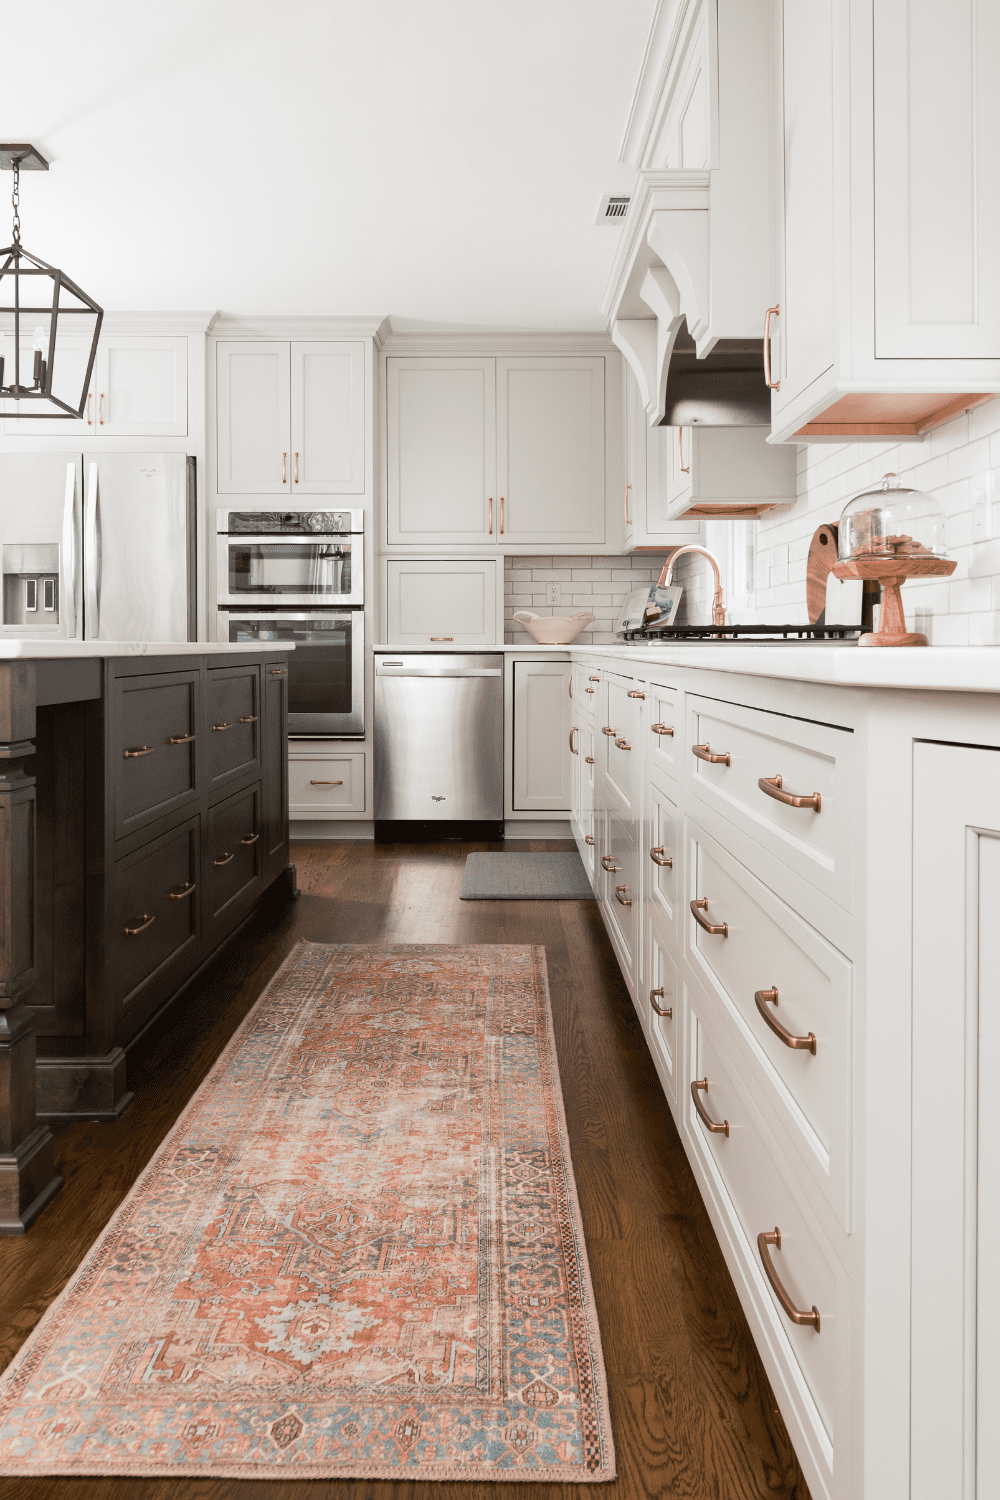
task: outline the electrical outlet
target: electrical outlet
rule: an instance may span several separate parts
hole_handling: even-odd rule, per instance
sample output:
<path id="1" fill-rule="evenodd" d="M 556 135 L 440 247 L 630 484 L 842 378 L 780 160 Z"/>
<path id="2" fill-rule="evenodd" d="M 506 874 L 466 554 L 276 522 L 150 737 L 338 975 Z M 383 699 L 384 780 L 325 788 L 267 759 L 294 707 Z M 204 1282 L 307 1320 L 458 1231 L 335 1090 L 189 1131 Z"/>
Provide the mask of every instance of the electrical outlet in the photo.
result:
<path id="1" fill-rule="evenodd" d="M 991 538 L 992 526 L 993 472 L 974 476 L 970 482 L 971 522 L 971 538 L 973 543 L 987 541 Z"/>
<path id="2" fill-rule="evenodd" d="M 547 584 L 546 593 L 546 600 L 547 604 L 555 606 L 559 605 L 561 601 L 560 592 L 560 586 L 558 582 Z"/>

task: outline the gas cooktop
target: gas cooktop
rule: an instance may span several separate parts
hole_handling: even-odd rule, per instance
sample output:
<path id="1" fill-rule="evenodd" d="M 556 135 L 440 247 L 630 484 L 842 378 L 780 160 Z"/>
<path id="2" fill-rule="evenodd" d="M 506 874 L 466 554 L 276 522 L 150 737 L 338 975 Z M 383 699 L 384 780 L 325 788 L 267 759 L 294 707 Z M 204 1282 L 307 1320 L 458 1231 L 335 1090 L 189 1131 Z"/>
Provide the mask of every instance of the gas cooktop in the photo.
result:
<path id="1" fill-rule="evenodd" d="M 669 625 L 657 626 L 652 622 L 644 627 L 623 632 L 624 642 L 671 643 L 681 641 L 730 644 L 782 645 L 813 644 L 850 645 L 856 643 L 862 632 L 861 626 L 802 624 Z"/>

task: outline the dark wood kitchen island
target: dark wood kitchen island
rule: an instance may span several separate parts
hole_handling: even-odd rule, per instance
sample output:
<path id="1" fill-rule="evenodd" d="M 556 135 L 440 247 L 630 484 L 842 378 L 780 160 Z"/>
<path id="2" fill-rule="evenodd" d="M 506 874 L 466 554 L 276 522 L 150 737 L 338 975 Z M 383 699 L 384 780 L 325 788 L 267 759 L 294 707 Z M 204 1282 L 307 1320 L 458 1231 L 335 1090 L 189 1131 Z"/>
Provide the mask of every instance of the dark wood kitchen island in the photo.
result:
<path id="1" fill-rule="evenodd" d="M 127 1054 L 161 1031 L 180 991 L 248 919 L 266 890 L 294 893 L 294 871 L 288 862 L 287 727 L 288 648 L 64 642 L 0 641 L 0 1235 L 21 1234 L 60 1188 L 48 1121 L 117 1119 L 128 1105 Z"/>

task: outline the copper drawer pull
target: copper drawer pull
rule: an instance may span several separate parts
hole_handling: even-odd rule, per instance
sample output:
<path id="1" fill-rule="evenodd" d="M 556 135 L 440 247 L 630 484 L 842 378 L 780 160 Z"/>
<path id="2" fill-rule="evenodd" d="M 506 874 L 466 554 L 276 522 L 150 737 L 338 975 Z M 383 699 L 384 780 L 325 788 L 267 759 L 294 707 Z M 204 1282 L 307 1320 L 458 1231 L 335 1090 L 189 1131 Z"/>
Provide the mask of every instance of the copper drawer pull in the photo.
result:
<path id="1" fill-rule="evenodd" d="M 489 496 L 488 503 L 489 512 L 488 529 L 488 535 L 493 535 L 493 498 Z"/>
<path id="2" fill-rule="evenodd" d="M 281 668 L 271 668 L 270 671 L 271 675 L 283 675 L 285 669 Z"/>
<path id="3" fill-rule="evenodd" d="M 586 763 L 591 765 L 595 764 L 595 756 L 587 756 L 584 758 Z"/>
<path id="4" fill-rule="evenodd" d="M 193 894 L 196 888 L 195 883 L 191 882 L 184 886 L 180 886 L 173 889 L 168 893 L 168 899 L 175 900 L 181 900 Z"/>
<path id="5" fill-rule="evenodd" d="M 729 752 L 713 753 L 709 743 L 692 745 L 692 752 L 697 759 L 714 764 L 720 763 L 731 766 L 731 757 Z"/>
<path id="6" fill-rule="evenodd" d="M 310 785 L 343 785 L 343 780 L 310 779 Z"/>
<path id="7" fill-rule="evenodd" d="M 668 867 L 672 868 L 673 861 L 671 856 L 665 856 L 665 846 L 658 846 L 650 849 L 650 856 L 655 865 L 662 867 Z"/>
<path id="8" fill-rule="evenodd" d="M 594 835 L 585 835 L 585 843 L 589 846 L 593 846 L 595 843 L 595 839 Z"/>
<path id="9" fill-rule="evenodd" d="M 797 808 L 809 807 L 819 814 L 821 808 L 821 794 L 817 792 L 809 795 L 796 795 L 782 790 L 782 778 L 781 774 L 776 774 L 773 778 L 758 778 L 758 786 L 760 790 L 769 796 L 785 805 Z"/>
<path id="10" fill-rule="evenodd" d="M 763 338 L 764 383 L 767 387 L 776 390 L 780 389 L 780 379 L 772 381 L 771 376 L 770 351 L 770 322 L 772 315 L 780 315 L 780 304 L 766 310 Z"/>
<path id="11" fill-rule="evenodd" d="M 298 463 L 299 455 L 297 450 L 293 456 L 293 477 L 295 485 L 299 483 Z"/>
<path id="12" fill-rule="evenodd" d="M 588 679 L 591 682 L 600 682 L 600 677 L 591 675 Z"/>
<path id="13" fill-rule="evenodd" d="M 636 699 L 645 700 L 645 693 L 641 690 L 629 690 L 627 693 L 627 697 L 631 699 Z"/>
<path id="14" fill-rule="evenodd" d="M 664 992 L 663 988 L 655 988 L 650 991 L 649 996 L 651 1008 L 659 1016 L 665 1018 L 672 1019 L 673 1013 L 672 1007 L 666 1008 L 659 1006 L 656 1002 L 656 997 L 664 998 Z"/>
<path id="15" fill-rule="evenodd" d="M 217 724 L 212 724 L 213 732 L 222 732 L 227 730 L 232 727 L 233 727 L 232 722 L 225 722 Z"/>
<path id="16" fill-rule="evenodd" d="M 234 852 L 232 853 L 225 853 L 221 856 L 214 859 L 214 865 L 217 867 L 221 867 L 231 862 L 234 857 Z"/>
<path id="17" fill-rule="evenodd" d="M 812 1325 L 818 1334 L 821 1327 L 820 1312 L 814 1305 L 808 1312 L 797 1309 L 783 1286 L 771 1261 L 768 1247 L 772 1245 L 781 1250 L 781 1230 L 776 1226 L 773 1232 L 761 1232 L 757 1237 L 757 1244 L 760 1257 L 766 1276 L 786 1315 L 795 1325 Z"/>
<path id="18" fill-rule="evenodd" d="M 139 921 L 139 925 L 124 928 L 124 936 L 133 936 L 138 934 L 150 927 L 155 921 L 155 915 L 143 914 Z"/>
<path id="19" fill-rule="evenodd" d="M 249 724 L 257 722 L 257 715 L 251 715 L 249 716 L 240 716 L 239 721 L 242 724 Z"/>
<path id="20" fill-rule="evenodd" d="M 679 470 L 683 473 L 690 473 L 690 463 L 685 467 L 683 460 L 683 428 L 678 426 L 678 448 Z"/>
<path id="21" fill-rule="evenodd" d="M 454 642 L 454 636 L 448 636 L 446 637 L 431 637 L 430 640 L 432 643 L 437 642 Z"/>
<path id="22" fill-rule="evenodd" d="M 103 409 L 104 392 L 103 392 L 99 394 L 99 424 L 104 426 Z"/>
<path id="23" fill-rule="evenodd" d="M 87 398 L 87 425 L 93 425 L 91 413 L 92 392 L 89 392 Z"/>
<path id="24" fill-rule="evenodd" d="M 621 738 L 616 738 L 615 743 L 617 747 L 622 750 L 629 751 L 631 750 L 631 744 L 623 737 Z"/>
<path id="25" fill-rule="evenodd" d="M 701 915 L 701 911 L 707 909 L 708 903 L 707 897 L 690 901 L 690 910 L 701 928 L 711 935 L 721 935 L 728 938 L 728 923 L 716 924 L 709 923 L 706 918 Z"/>
<path id="26" fill-rule="evenodd" d="M 505 525 L 505 504 L 504 497 L 500 496 L 500 518 L 499 531 L 500 535 L 504 535 Z"/>
<path id="27" fill-rule="evenodd" d="M 605 855 L 600 857 L 602 866 L 606 872 L 613 873 L 619 872 L 619 867 L 613 863 L 613 856 Z"/>
<path id="28" fill-rule="evenodd" d="M 195 734 L 189 733 L 183 735 L 170 737 L 168 742 L 171 744 L 186 744 L 195 741 Z"/>
<path id="29" fill-rule="evenodd" d="M 651 731 L 659 736 L 665 736 L 674 737 L 674 728 L 671 726 L 666 726 L 664 723 L 661 722 L 651 725 Z"/>
<path id="30" fill-rule="evenodd" d="M 593 687 L 586 687 L 584 691 L 589 695 L 593 695 L 596 691 Z"/>
<path id="31" fill-rule="evenodd" d="M 628 907 L 632 905 L 632 900 L 626 900 L 621 893 L 628 889 L 627 885 L 615 886 L 615 894 L 616 898 L 621 905 Z"/>
<path id="32" fill-rule="evenodd" d="M 709 1084 L 707 1076 L 702 1079 L 692 1081 L 690 1086 L 691 1096 L 697 1113 L 702 1122 L 711 1133 L 722 1133 L 728 1138 L 730 1129 L 728 1119 L 721 1122 L 713 1121 L 704 1108 L 699 1097 L 699 1091 L 708 1092 Z"/>
<path id="33" fill-rule="evenodd" d="M 251 846 L 257 842 L 259 838 L 259 832 L 256 832 L 241 839 L 240 842 L 242 846 Z"/>
<path id="34" fill-rule="evenodd" d="M 568 691 L 568 695 L 571 700 L 573 695 L 572 682 L 572 675 L 567 680 Z"/>
<path id="35" fill-rule="evenodd" d="M 615 729 L 609 726 L 602 727 L 602 733 L 606 736 L 616 736 L 617 732 Z"/>
<path id="36" fill-rule="evenodd" d="M 631 526 L 631 519 L 629 515 L 629 493 L 633 485 L 627 484 L 625 491 L 624 501 L 625 521 L 626 527 Z"/>
<path id="37" fill-rule="evenodd" d="M 571 753 L 578 754 L 578 751 L 574 745 L 573 740 L 574 735 L 578 732 L 578 726 L 573 726 L 569 732 L 568 741 Z"/>
<path id="38" fill-rule="evenodd" d="M 281 481 L 283 486 L 287 482 L 286 477 L 286 465 L 287 451 L 282 451 L 281 472 Z"/>
<path id="39" fill-rule="evenodd" d="M 815 1035 L 811 1032 L 806 1036 L 796 1036 L 779 1023 L 767 1008 L 768 1003 L 778 1006 L 779 992 L 775 986 L 770 989 L 756 991 L 754 997 L 757 1009 L 767 1025 L 788 1048 L 795 1050 L 807 1050 L 816 1056 L 817 1044 Z"/>
<path id="40" fill-rule="evenodd" d="M 154 748 L 146 745 L 133 749 L 126 749 L 124 752 L 124 758 L 140 758 L 153 752 Z"/>

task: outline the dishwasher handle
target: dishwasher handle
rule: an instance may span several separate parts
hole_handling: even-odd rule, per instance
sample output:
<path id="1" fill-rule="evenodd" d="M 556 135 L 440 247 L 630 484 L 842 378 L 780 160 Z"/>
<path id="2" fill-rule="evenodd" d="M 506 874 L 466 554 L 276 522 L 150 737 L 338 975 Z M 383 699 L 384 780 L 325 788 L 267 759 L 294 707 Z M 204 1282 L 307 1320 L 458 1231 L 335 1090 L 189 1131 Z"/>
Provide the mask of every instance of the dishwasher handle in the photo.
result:
<path id="1" fill-rule="evenodd" d="M 502 677 L 502 668 L 444 668 L 438 669 L 405 667 L 393 667 L 376 665 L 376 675 L 385 677 L 436 678 L 451 678 Z"/>

